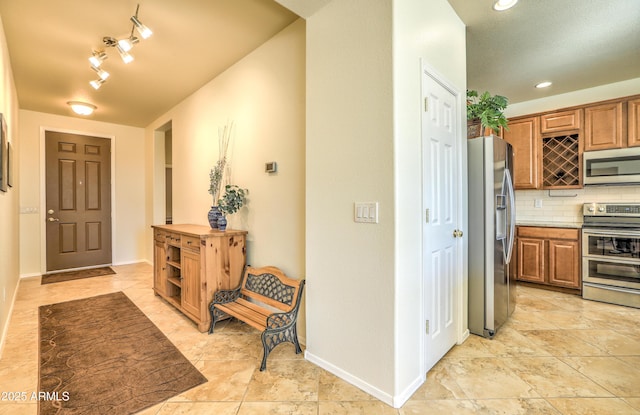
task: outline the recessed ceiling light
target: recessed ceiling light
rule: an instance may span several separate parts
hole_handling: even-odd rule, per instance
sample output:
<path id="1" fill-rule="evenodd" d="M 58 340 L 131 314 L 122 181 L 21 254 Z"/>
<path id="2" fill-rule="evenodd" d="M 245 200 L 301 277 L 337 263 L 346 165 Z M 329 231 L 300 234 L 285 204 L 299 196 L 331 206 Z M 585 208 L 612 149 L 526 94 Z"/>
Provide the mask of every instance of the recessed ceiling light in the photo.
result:
<path id="1" fill-rule="evenodd" d="M 541 89 L 542 88 L 546 88 L 552 85 L 552 82 L 548 81 L 543 81 L 545 82 L 541 82 L 535 85 L 535 88 Z"/>
<path id="2" fill-rule="evenodd" d="M 512 7 L 516 4 L 518 0 L 498 0 L 493 4 L 493 9 L 497 11 L 503 11 L 508 9 Z"/>
<path id="3" fill-rule="evenodd" d="M 95 109 L 98 109 L 95 105 L 83 102 L 77 101 L 70 101 L 66 103 L 72 108 L 72 109 L 76 114 L 81 115 L 88 115 L 92 114 Z"/>

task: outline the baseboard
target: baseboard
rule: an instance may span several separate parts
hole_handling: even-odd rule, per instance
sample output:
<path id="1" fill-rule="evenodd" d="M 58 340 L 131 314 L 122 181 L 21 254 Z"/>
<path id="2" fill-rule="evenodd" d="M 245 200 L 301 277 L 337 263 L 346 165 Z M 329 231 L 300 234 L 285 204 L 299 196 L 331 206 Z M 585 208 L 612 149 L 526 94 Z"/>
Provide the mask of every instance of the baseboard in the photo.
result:
<path id="1" fill-rule="evenodd" d="M 0 359 L 2 358 L 7 335 L 8 333 L 9 325 L 11 321 L 13 311 L 20 283 L 20 279 L 19 279 L 14 291 L 11 301 L 11 305 L 8 312 L 7 317 L 6 323 L 3 330 L 2 335 L 0 339 Z M 41 274 L 36 274 L 39 275 Z"/>
<path id="2" fill-rule="evenodd" d="M 467 329 L 466 329 L 459 338 L 458 342 L 456 343 L 459 345 L 463 344 L 470 335 L 470 331 Z"/>
<path id="3" fill-rule="evenodd" d="M 21 279 L 35 277 L 40 277 L 42 274 L 38 272 L 38 273 L 20 274 L 19 278 Z"/>
<path id="4" fill-rule="evenodd" d="M 422 375 L 417 378 L 401 393 L 393 398 L 394 402 L 393 407 L 396 408 L 401 408 L 422 385 L 426 381 L 426 376 Z"/>
<path id="5" fill-rule="evenodd" d="M 145 263 L 151 265 L 153 265 L 153 263 L 148 260 L 144 259 L 140 259 L 142 260 L 125 261 L 121 262 L 115 262 L 111 264 L 114 266 L 130 265 L 132 264 Z"/>
<path id="6" fill-rule="evenodd" d="M 395 401 L 394 397 L 383 391 L 373 386 L 351 374 L 336 366 L 314 355 L 308 351 L 305 351 L 305 359 L 311 362 L 355 386 L 390 406 L 394 406 Z"/>

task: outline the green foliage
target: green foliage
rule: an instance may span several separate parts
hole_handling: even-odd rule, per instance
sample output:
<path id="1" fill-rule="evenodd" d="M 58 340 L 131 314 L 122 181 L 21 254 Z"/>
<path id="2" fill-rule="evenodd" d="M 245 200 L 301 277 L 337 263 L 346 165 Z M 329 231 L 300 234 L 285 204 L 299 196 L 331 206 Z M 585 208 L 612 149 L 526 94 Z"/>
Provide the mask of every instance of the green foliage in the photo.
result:
<path id="1" fill-rule="evenodd" d="M 491 96 L 488 91 L 480 95 L 474 90 L 467 90 L 467 119 L 472 120 L 479 119 L 483 127 L 487 127 L 492 129 L 497 135 L 499 132 L 499 128 L 503 127 L 508 130 L 506 117 L 504 116 L 503 111 L 508 106 L 508 98 L 499 95 Z"/>
<path id="2" fill-rule="evenodd" d="M 236 213 L 246 202 L 246 195 L 249 191 L 247 189 L 243 189 L 235 185 L 229 185 L 231 184 L 225 186 L 225 192 L 221 199 L 218 200 L 218 207 L 221 212 L 226 215 Z"/>

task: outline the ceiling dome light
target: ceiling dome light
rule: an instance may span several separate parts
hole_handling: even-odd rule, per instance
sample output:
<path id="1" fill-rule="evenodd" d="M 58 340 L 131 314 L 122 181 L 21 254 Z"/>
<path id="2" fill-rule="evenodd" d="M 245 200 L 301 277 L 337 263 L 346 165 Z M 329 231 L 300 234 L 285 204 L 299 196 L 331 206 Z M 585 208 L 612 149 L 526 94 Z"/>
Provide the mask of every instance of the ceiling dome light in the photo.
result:
<path id="1" fill-rule="evenodd" d="M 493 4 L 493 9 L 497 11 L 503 11 L 508 9 L 512 7 L 516 4 L 518 0 L 498 0 Z"/>
<path id="2" fill-rule="evenodd" d="M 548 81 L 543 81 L 545 82 L 541 82 L 535 85 L 535 88 L 539 89 L 544 88 L 546 88 L 552 85 L 552 82 Z"/>
<path id="3" fill-rule="evenodd" d="M 77 101 L 70 101 L 66 103 L 72 108 L 72 109 L 76 114 L 86 116 L 91 115 L 97 108 L 95 105 L 83 102 Z"/>

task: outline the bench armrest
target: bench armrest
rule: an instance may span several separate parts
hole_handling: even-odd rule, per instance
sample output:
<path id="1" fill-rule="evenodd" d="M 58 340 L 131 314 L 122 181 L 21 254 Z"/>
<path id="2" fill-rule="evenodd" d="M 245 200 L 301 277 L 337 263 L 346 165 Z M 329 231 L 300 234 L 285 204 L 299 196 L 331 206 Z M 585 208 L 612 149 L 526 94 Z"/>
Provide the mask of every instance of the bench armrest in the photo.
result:
<path id="1" fill-rule="evenodd" d="M 266 326 L 267 330 L 274 329 L 280 329 L 285 328 L 290 326 L 296 322 L 297 309 L 292 310 L 292 311 L 284 313 L 276 313 L 269 315 L 266 322 Z"/>
<path id="2" fill-rule="evenodd" d="M 239 298 L 241 289 L 241 286 L 233 290 L 221 290 L 215 292 L 213 300 L 210 305 L 211 310 L 215 304 L 223 304 L 232 302 Z"/>

